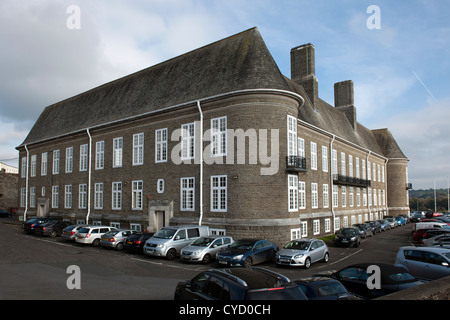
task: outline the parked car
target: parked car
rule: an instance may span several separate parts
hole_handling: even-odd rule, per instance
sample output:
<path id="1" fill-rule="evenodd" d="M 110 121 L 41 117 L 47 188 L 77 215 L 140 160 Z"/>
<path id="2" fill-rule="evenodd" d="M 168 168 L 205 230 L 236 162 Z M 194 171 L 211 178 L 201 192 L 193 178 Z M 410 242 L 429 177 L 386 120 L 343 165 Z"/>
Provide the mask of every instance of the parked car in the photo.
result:
<path id="1" fill-rule="evenodd" d="M 139 233 L 139 232 L 129 229 L 120 229 L 118 230 L 112 230 L 108 232 L 101 236 L 100 240 L 100 244 L 101 246 L 113 248 L 119 251 L 123 250 L 124 244 L 128 236 Z"/>
<path id="2" fill-rule="evenodd" d="M 383 231 L 390 230 L 391 228 L 391 224 L 386 219 L 382 219 L 381 220 L 377 220 L 380 224 L 382 232 Z"/>
<path id="3" fill-rule="evenodd" d="M 12 217 L 12 213 L 11 212 L 3 211 L 5 210 L 0 210 L 0 218 L 10 218 Z"/>
<path id="4" fill-rule="evenodd" d="M 394 228 L 398 226 L 398 224 L 396 220 L 394 218 L 390 217 L 391 218 L 385 218 L 385 220 L 387 220 L 391 226 L 391 228 Z"/>
<path id="5" fill-rule="evenodd" d="M 98 246 L 100 243 L 101 236 L 108 232 L 112 230 L 117 230 L 119 229 L 113 227 L 107 226 L 87 226 L 82 228 L 76 233 L 75 240 L 78 243 L 86 244 L 90 244 L 93 246 Z"/>
<path id="6" fill-rule="evenodd" d="M 372 227 L 365 223 L 361 224 L 355 224 L 351 226 L 359 229 L 360 230 L 360 234 L 361 238 L 365 238 L 368 236 L 372 236 L 374 235 L 374 231 L 373 231 Z"/>
<path id="7" fill-rule="evenodd" d="M 201 262 L 207 264 L 211 262 L 215 258 L 217 253 L 222 250 L 226 248 L 233 243 L 233 238 L 229 236 L 218 236 L 212 235 L 199 238 L 189 245 L 183 248 L 180 255 L 182 261 L 189 262 Z"/>
<path id="8" fill-rule="evenodd" d="M 413 212 L 410 219 L 411 222 L 419 222 L 424 219 L 425 219 L 425 214 L 421 212 Z"/>
<path id="9" fill-rule="evenodd" d="M 394 218 L 397 222 L 398 226 L 401 226 L 406 224 L 406 220 L 404 216 L 399 215 L 399 216 L 394 217 Z"/>
<path id="10" fill-rule="evenodd" d="M 143 252 L 144 246 L 146 241 L 154 235 L 154 233 L 142 233 L 138 234 L 133 234 L 127 237 L 126 241 L 124 243 L 124 249 L 127 251 L 137 253 L 145 253 Z"/>
<path id="11" fill-rule="evenodd" d="M 420 279 L 433 280 L 450 275 L 450 249 L 435 247 L 419 247 L 410 246 L 406 247 L 401 247 L 397 254 L 395 264 L 406 268 L 410 274 Z"/>
<path id="12" fill-rule="evenodd" d="M 23 224 L 23 228 L 24 232 L 29 234 L 33 234 L 35 229 L 37 225 L 45 223 L 51 221 L 56 221 L 59 219 L 51 217 L 46 217 L 48 218 L 31 218 L 25 222 Z"/>
<path id="13" fill-rule="evenodd" d="M 273 260 L 278 249 L 277 245 L 268 240 L 260 239 L 240 239 L 233 243 L 229 247 L 218 253 L 216 257 L 218 264 L 225 265 L 230 267 L 235 266 L 239 266 L 248 267 L 257 264 Z"/>
<path id="14" fill-rule="evenodd" d="M 450 246 L 450 233 L 445 233 L 447 234 L 441 234 L 425 239 L 422 240 L 421 243 L 423 246 L 428 247 L 437 246 L 437 247 L 441 246 L 442 247 L 449 248 Z"/>
<path id="15" fill-rule="evenodd" d="M 341 282 L 347 289 L 349 291 L 359 296 L 369 299 L 375 298 L 425 283 L 409 273 L 406 268 L 387 264 L 377 263 L 362 263 L 357 264 L 351 265 L 338 271 L 331 271 L 318 274 L 314 276 L 328 276 Z M 367 271 L 368 267 L 374 264 L 380 268 L 380 289 L 370 289 L 367 282 L 370 275 Z"/>
<path id="16" fill-rule="evenodd" d="M 176 226 L 164 227 L 147 240 L 144 247 L 144 253 L 148 255 L 161 257 L 165 257 L 170 260 L 174 259 L 180 254 L 181 249 L 201 237 L 210 235 L 210 231 L 208 226 L 192 225 L 180 225 Z"/>
<path id="17" fill-rule="evenodd" d="M 275 262 L 279 265 L 298 266 L 302 266 L 308 269 L 312 263 L 319 261 L 328 262 L 329 256 L 328 248 L 324 241 L 317 239 L 297 239 L 289 242 L 279 251 L 275 255 Z"/>
<path id="18" fill-rule="evenodd" d="M 65 240 L 74 241 L 75 241 L 75 238 L 76 234 L 81 228 L 89 226 L 87 225 L 81 224 L 83 225 L 71 225 L 66 227 L 63 231 L 61 235 L 61 238 Z"/>
<path id="19" fill-rule="evenodd" d="M 49 222 L 41 224 L 40 224 L 35 227 L 34 234 L 42 236 L 49 236 L 53 238 L 62 234 L 64 229 L 68 226 L 72 224 L 71 223 L 66 221 L 49 221 Z"/>
<path id="20" fill-rule="evenodd" d="M 292 281 L 303 291 L 303 292 L 309 300 L 363 300 L 355 294 L 349 292 L 342 283 L 337 280 L 326 277 L 310 277 Z"/>
<path id="21" fill-rule="evenodd" d="M 436 217 L 424 219 L 423 218 L 422 222 L 431 222 L 444 223 L 450 226 L 450 219 L 448 217 L 440 216 L 441 217 Z"/>
<path id="22" fill-rule="evenodd" d="M 373 231 L 373 235 L 377 234 L 375 233 L 380 233 L 382 231 L 381 228 L 381 224 L 377 221 L 366 221 L 365 223 L 369 224 Z"/>
<path id="23" fill-rule="evenodd" d="M 426 237 L 428 238 L 430 234 L 436 235 L 439 234 L 450 234 L 450 230 L 442 228 L 424 228 L 416 231 L 413 231 L 412 241 L 415 242 L 420 242 Z"/>
<path id="24" fill-rule="evenodd" d="M 340 246 L 342 245 L 347 246 L 358 247 L 360 244 L 361 238 L 359 229 L 355 227 L 345 227 L 347 228 L 342 228 L 338 231 L 336 233 L 334 240 L 334 242 L 336 246 Z"/>
<path id="25" fill-rule="evenodd" d="M 304 294 L 295 283 L 290 282 L 289 278 L 273 271 L 261 268 L 249 267 L 251 268 L 213 269 L 202 272 L 190 280 L 178 283 L 174 295 L 174 300 L 308 300 Z"/>

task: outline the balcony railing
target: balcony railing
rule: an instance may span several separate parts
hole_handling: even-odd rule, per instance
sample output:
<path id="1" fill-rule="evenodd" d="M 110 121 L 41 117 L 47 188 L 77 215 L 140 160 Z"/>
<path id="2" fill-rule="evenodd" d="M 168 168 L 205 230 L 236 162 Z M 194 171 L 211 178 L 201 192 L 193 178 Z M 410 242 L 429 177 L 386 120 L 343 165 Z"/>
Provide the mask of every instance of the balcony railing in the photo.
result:
<path id="1" fill-rule="evenodd" d="M 334 184 L 345 185 L 355 186 L 364 187 L 370 187 L 371 185 L 371 180 L 367 180 L 353 177 L 346 176 L 338 174 L 333 174 L 333 182 Z"/>
<path id="2" fill-rule="evenodd" d="M 306 163 L 306 159 L 305 157 L 297 156 L 287 156 L 286 159 L 286 171 L 293 172 L 306 172 L 307 170 Z"/>

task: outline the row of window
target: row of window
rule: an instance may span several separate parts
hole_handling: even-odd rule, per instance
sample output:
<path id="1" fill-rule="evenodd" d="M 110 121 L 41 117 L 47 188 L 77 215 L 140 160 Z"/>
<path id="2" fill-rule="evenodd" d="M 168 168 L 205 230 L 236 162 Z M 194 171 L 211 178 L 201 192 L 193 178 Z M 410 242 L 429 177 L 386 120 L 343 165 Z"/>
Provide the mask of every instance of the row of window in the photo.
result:
<path id="1" fill-rule="evenodd" d="M 367 175 L 367 180 L 371 180 L 385 183 L 385 168 L 383 165 L 372 163 L 367 160 L 367 172 L 366 169 L 366 160 L 358 157 L 353 157 L 353 155 L 346 155 L 343 151 L 340 154 L 341 163 L 340 168 L 340 174 L 352 178 L 362 179 L 365 180 Z M 288 156 L 299 156 L 305 158 L 305 140 L 297 135 L 297 118 L 288 115 Z M 318 170 L 318 147 L 316 143 L 311 141 L 310 144 L 310 170 Z M 328 172 L 329 163 L 328 158 L 328 146 L 321 146 L 322 156 L 322 172 Z M 338 174 L 338 151 L 332 148 L 332 174 Z"/>
<path id="2" fill-rule="evenodd" d="M 341 222 L 341 217 L 334 217 L 334 223 L 333 230 L 331 230 L 331 218 L 326 218 L 323 220 L 324 224 L 324 233 L 336 232 L 338 230 L 342 227 L 348 227 L 357 223 L 362 223 L 365 221 L 371 221 L 380 219 L 385 213 L 372 212 L 369 214 L 365 213 L 363 217 L 362 213 L 357 216 L 354 215 L 350 216 L 350 224 L 349 221 L 349 216 L 342 216 L 342 225 Z M 301 221 L 300 228 L 291 229 L 291 240 L 308 237 L 308 221 Z M 319 235 L 321 232 L 321 221 L 318 219 L 314 219 L 312 222 L 313 226 L 312 230 L 314 235 Z"/>
<path id="3" fill-rule="evenodd" d="M 227 175 L 219 175 L 217 176 L 211 176 L 211 212 L 227 212 Z M 180 178 L 180 211 L 195 211 L 195 177 Z M 143 210 L 143 205 L 144 189 L 142 180 L 132 181 L 131 187 L 132 189 L 131 210 Z M 111 206 L 112 210 L 122 210 L 123 203 L 122 198 L 123 182 L 112 182 L 111 190 L 112 194 L 112 202 Z M 104 195 L 104 183 L 94 183 L 94 209 L 103 209 Z M 88 188 L 87 184 L 78 184 L 78 209 L 87 209 L 87 198 Z M 73 198 L 73 185 L 65 185 L 63 190 L 64 194 L 64 209 L 70 209 L 74 207 Z M 51 208 L 60 208 L 60 186 L 52 186 Z M 36 208 L 36 187 L 30 187 L 30 202 L 29 207 Z M 26 188 L 21 188 L 21 207 L 26 207 Z M 164 180 L 160 179 L 158 182 L 158 193 L 164 193 Z M 45 196 L 45 187 L 42 187 L 40 195 Z"/>
<path id="4" fill-rule="evenodd" d="M 226 141 L 227 117 L 211 118 L 211 156 L 222 156 L 226 155 L 227 140 Z M 181 151 L 180 149 L 181 160 L 195 159 L 195 122 L 181 125 Z M 168 128 L 163 128 L 155 130 L 155 163 L 168 162 Z M 133 134 L 132 165 L 135 166 L 144 164 L 144 133 Z M 123 150 L 124 148 L 123 137 L 118 137 L 113 139 L 113 153 L 112 168 L 122 167 L 123 163 Z M 105 141 L 99 141 L 95 143 L 95 170 L 105 169 Z M 88 171 L 88 155 L 89 153 L 88 144 L 84 144 L 80 146 L 79 171 Z M 65 173 L 71 173 L 74 169 L 74 151 L 72 146 L 65 149 Z M 59 174 L 60 170 L 60 150 L 53 150 L 52 167 L 52 174 Z M 41 176 L 46 176 L 48 169 L 48 152 L 41 153 Z M 34 178 L 37 174 L 37 155 L 31 155 L 30 176 Z M 23 156 L 21 164 L 21 177 L 25 178 L 26 174 L 27 158 Z"/>
<path id="5" fill-rule="evenodd" d="M 362 195 L 362 204 L 365 208 L 368 204 L 370 207 L 373 203 L 374 206 L 381 205 L 386 206 L 386 199 L 385 190 L 368 188 L 358 188 L 342 186 L 340 188 L 336 185 L 333 185 L 332 196 L 332 207 L 338 207 L 339 203 L 339 188 L 341 192 L 341 207 L 347 207 L 347 188 L 348 190 L 348 201 L 350 207 L 354 207 L 356 199 L 356 206 L 361 207 L 361 193 Z M 303 181 L 298 181 L 298 175 L 288 175 L 288 188 L 289 210 L 292 212 L 301 209 L 306 209 L 306 183 Z M 311 208 L 315 209 L 319 208 L 319 187 L 318 183 L 311 183 Z M 322 184 L 322 208 L 329 208 L 329 184 Z"/>

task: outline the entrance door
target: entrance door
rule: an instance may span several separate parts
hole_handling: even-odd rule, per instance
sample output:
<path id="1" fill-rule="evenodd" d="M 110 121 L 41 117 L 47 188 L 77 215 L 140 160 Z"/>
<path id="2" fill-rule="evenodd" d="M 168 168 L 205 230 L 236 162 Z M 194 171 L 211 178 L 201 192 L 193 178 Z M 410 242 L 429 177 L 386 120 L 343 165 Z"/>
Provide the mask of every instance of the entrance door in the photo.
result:
<path id="1" fill-rule="evenodd" d="M 161 228 L 166 226 L 165 211 L 157 211 L 155 212 L 156 218 L 156 224 L 157 230 L 160 230 Z"/>

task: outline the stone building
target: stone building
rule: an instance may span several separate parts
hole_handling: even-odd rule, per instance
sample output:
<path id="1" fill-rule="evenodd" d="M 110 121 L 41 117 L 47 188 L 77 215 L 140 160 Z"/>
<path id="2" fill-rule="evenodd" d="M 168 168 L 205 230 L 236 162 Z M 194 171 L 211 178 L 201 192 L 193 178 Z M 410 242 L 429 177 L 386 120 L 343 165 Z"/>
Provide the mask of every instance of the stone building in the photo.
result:
<path id="1" fill-rule="evenodd" d="M 388 129 L 370 130 L 357 122 L 352 80 L 335 84 L 335 107 L 330 105 L 318 97 L 318 81 L 315 75 L 314 46 L 309 44 L 291 49 L 291 79 L 282 75 L 256 27 L 46 107 L 23 143 L 18 148 L 21 166 L 19 183 L 20 213 L 25 217 L 30 215 L 57 216 L 78 223 L 97 223 L 154 231 L 166 224 L 206 224 L 216 233 L 226 233 L 236 237 L 263 237 L 281 244 L 295 237 L 317 237 L 332 233 L 341 227 L 391 214 L 408 213 L 406 159 Z"/>

